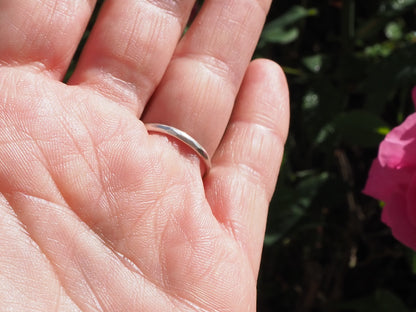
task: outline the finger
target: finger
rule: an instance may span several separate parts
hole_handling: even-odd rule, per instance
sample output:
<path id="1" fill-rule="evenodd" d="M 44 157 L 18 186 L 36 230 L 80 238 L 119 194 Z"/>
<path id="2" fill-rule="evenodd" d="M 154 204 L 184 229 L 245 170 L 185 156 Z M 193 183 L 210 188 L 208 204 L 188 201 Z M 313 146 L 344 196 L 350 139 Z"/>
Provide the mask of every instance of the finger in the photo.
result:
<path id="1" fill-rule="evenodd" d="M 143 121 L 168 124 L 186 132 L 196 139 L 210 154 L 214 152 L 223 134 L 227 123 L 243 76 L 251 57 L 261 31 L 270 2 L 269 0 L 210 0 L 205 2 L 201 11 L 180 43 L 161 83 L 146 111 Z"/>
<path id="2" fill-rule="evenodd" d="M 273 193 L 283 153 L 284 144 L 287 135 L 289 120 L 288 91 L 284 75 L 279 67 L 271 61 L 257 60 L 252 63 L 248 69 L 238 97 L 236 105 L 224 137 L 213 159 L 213 168 L 205 181 L 207 198 L 218 221 L 228 229 L 246 250 L 252 265 L 255 276 L 257 276 L 265 228 L 268 206 Z"/>
<path id="3" fill-rule="evenodd" d="M 140 114 L 163 74 L 181 35 L 195 0 L 176 1 L 156 0 L 139 1 L 135 0 L 125 0 L 122 4 L 117 0 L 107 0 L 104 4 L 75 71 L 70 81 L 71 84 L 78 84 L 92 88 L 132 110 L 136 113 Z"/>
<path id="4" fill-rule="evenodd" d="M 29 64 L 58 79 L 62 78 L 65 73 L 91 15 L 95 4 L 95 0 L 12 0 L 0 0 L 0 64 L 19 65 Z"/>

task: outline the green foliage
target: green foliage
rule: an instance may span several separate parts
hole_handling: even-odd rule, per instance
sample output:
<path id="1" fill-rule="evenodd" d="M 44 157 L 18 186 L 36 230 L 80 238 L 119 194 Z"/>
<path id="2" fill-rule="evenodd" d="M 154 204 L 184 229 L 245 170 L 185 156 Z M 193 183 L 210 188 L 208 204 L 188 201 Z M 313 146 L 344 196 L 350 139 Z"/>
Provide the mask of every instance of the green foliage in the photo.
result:
<path id="1" fill-rule="evenodd" d="M 409 93 L 416 82 L 416 0 L 357 1 L 353 0 L 320 1 L 316 0 L 281 0 L 273 5 L 256 53 L 256 57 L 268 57 L 280 63 L 287 75 L 291 93 L 291 127 L 276 193 L 271 203 L 259 282 L 258 311 L 350 311 L 354 312 L 381 311 L 416 311 L 416 299 L 413 295 L 416 291 L 416 256 L 392 238 L 390 231 L 380 220 L 382 208 L 378 202 L 362 194 L 369 168 L 377 153 L 378 145 L 387 133 L 415 110 Z"/>
<path id="2" fill-rule="evenodd" d="M 344 311 L 344 310 L 360 312 L 375 312 L 373 311 L 382 312 L 408 312 L 410 311 L 405 305 L 401 299 L 391 292 L 387 290 L 376 290 L 372 295 L 358 299 L 352 300 L 348 302 L 340 304 L 338 307 L 339 310 Z"/>
<path id="3" fill-rule="evenodd" d="M 317 9 L 307 9 L 301 6 L 294 5 L 288 12 L 268 23 L 265 27 L 262 33 L 261 40 L 259 45 L 263 46 L 267 43 L 275 43 L 286 44 L 291 42 L 297 39 L 299 35 L 299 29 L 296 25 L 299 21 L 309 16 L 317 15 Z"/>
<path id="4" fill-rule="evenodd" d="M 350 145 L 354 145 L 362 147 L 377 147 L 386 134 L 389 130 L 388 124 L 375 114 L 365 110 L 351 110 L 353 111 L 343 112 L 336 116 L 333 121 L 334 127 L 334 132 L 339 135 L 342 139 Z"/>

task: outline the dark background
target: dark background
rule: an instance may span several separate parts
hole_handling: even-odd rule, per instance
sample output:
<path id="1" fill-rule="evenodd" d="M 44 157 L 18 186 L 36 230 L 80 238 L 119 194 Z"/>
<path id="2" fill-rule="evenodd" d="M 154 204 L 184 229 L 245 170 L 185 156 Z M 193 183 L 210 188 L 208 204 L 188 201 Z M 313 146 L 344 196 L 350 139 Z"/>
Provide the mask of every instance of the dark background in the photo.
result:
<path id="1" fill-rule="evenodd" d="M 415 111 L 409 94 L 416 81 L 416 0 L 275 0 L 254 57 L 270 58 L 281 64 L 287 74 L 291 95 L 291 127 L 276 193 L 271 203 L 258 286 L 258 311 L 280 311 L 301 312 L 305 311 L 386 312 L 416 311 L 416 254 L 392 238 L 390 231 L 380 220 L 382 204 L 362 194 L 370 164 L 377 154 L 378 145 L 388 131 L 403 121 L 406 116 Z M 69 77 L 78 57 L 78 51 L 67 76 Z M 98 0 L 97 11 L 104 0 Z"/>
<path id="2" fill-rule="evenodd" d="M 392 238 L 390 231 L 380 220 L 382 204 L 362 194 L 370 164 L 377 154 L 378 145 L 388 131 L 403 121 L 406 116 L 414 111 L 410 95 L 412 87 L 416 84 L 416 0 L 360 1 L 349 0 L 327 1 L 307 0 L 299 1 L 280 0 L 274 2 L 256 56 L 274 59 L 283 66 L 288 78 L 291 94 L 291 127 L 283 166 L 274 198 L 271 204 L 258 287 L 258 311 L 334 311 L 381 312 L 416 311 L 416 255 Z"/>

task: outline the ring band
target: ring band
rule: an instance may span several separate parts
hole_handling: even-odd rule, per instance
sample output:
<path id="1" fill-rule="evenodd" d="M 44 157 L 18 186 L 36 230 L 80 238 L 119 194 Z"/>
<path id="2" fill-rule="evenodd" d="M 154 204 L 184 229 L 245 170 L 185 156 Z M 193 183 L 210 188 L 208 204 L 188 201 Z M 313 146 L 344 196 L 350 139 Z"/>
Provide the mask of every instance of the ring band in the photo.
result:
<path id="1" fill-rule="evenodd" d="M 177 139 L 185 144 L 193 150 L 204 163 L 206 168 L 204 175 L 208 173 L 211 167 L 211 164 L 209 156 L 206 150 L 193 138 L 188 134 L 176 128 L 167 125 L 155 123 L 146 123 L 145 126 L 148 132 L 154 132 L 168 135 Z"/>

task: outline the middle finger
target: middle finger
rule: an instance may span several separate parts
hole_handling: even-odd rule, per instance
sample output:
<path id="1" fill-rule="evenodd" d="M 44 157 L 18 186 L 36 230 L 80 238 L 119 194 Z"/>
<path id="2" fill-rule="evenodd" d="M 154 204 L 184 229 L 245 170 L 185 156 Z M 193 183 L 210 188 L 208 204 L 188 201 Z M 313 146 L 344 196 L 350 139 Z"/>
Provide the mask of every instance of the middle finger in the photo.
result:
<path id="1" fill-rule="evenodd" d="M 74 73 L 71 78 L 70 83 L 93 89 L 128 108 L 136 114 L 140 115 L 145 105 L 162 77 L 184 28 L 195 0 L 183 0 L 179 1 L 165 0 L 105 0 Z"/>

